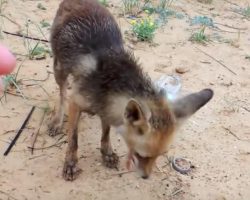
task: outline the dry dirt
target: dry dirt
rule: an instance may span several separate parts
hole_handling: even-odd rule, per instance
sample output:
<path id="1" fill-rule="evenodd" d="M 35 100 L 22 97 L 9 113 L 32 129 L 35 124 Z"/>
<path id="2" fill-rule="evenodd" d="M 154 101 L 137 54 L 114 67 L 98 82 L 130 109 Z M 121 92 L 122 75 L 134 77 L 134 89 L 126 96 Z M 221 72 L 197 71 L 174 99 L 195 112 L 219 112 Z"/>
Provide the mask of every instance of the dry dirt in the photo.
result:
<path id="1" fill-rule="evenodd" d="M 18 80 L 24 79 L 20 84 L 21 89 L 28 100 L 8 94 L 5 102 L 3 98 L 0 107 L 0 149 L 1 153 L 0 168 L 0 199 L 66 199 L 82 199 L 86 200 L 99 199 L 107 200 L 116 199 L 164 199 L 245 200 L 250 199 L 250 128 L 249 124 L 250 114 L 250 60 L 244 57 L 250 54 L 250 21 L 231 10 L 247 6 L 248 0 L 215 1 L 209 5 L 198 3 L 194 0 L 179 0 L 173 2 L 172 9 L 185 14 L 185 19 L 170 18 L 164 28 L 158 30 L 154 42 L 158 45 L 150 45 L 146 43 L 132 44 L 126 40 L 126 44 L 133 49 L 145 69 L 154 80 L 165 74 L 175 74 L 175 69 L 179 67 L 188 68 L 188 72 L 180 75 L 184 91 L 192 92 L 208 87 L 214 89 L 215 95 L 211 102 L 194 115 L 182 128 L 177 134 L 168 154 L 159 158 L 154 172 L 149 180 L 143 180 L 135 173 L 129 173 L 119 176 L 117 171 L 105 168 L 101 163 L 101 157 L 99 152 L 100 134 L 100 123 L 98 119 L 84 114 L 81 120 L 79 142 L 79 166 L 84 171 L 75 182 L 65 182 L 61 176 L 66 144 L 61 141 L 65 141 L 65 137 L 59 136 L 51 139 L 46 133 L 46 123 L 49 119 L 48 115 L 42 126 L 35 145 L 36 148 L 32 156 L 29 149 L 31 137 L 38 126 L 43 114 L 43 110 L 37 107 L 27 127 L 23 132 L 17 143 L 7 157 L 3 157 L 3 153 L 21 125 L 33 105 L 48 107 L 48 102 L 52 109 L 57 102 L 58 90 L 52 72 L 52 60 L 49 56 L 42 60 L 34 60 L 24 59 L 27 52 L 23 38 L 13 36 L 2 33 L 1 43 L 8 45 L 18 58 L 18 65 L 23 64 L 19 71 Z M 51 24 L 60 0 L 8 0 L 1 12 L 7 17 L 1 17 L 1 29 L 13 33 L 26 29 L 25 25 L 28 19 L 38 25 L 43 19 Z M 191 43 L 188 39 L 195 27 L 190 26 L 189 18 L 198 15 L 205 15 L 212 17 L 219 29 L 206 30 L 213 40 L 205 46 Z M 189 159 L 195 167 L 189 175 L 182 175 L 172 169 L 168 163 L 167 156 L 181 156 Z M 120 137 L 113 132 L 112 137 L 114 148 L 121 158 L 120 171 L 125 170 L 126 147 Z M 120 15 L 121 2 L 113 0 L 113 7 L 109 8 L 116 17 L 123 32 L 129 29 L 128 21 Z M 38 30 L 35 25 L 30 25 L 29 35 L 41 38 L 49 38 L 49 29 L 43 28 L 44 36 Z M 234 74 L 203 52 L 207 53 L 233 70 Z M 238 29 L 229 28 L 220 24 L 243 28 L 238 39 Z M 47 10 L 36 8 L 40 2 Z M 30 40 L 30 45 L 34 46 L 36 42 Z M 50 146 L 59 142 L 58 146 Z M 10 92 L 15 93 L 15 89 Z"/>

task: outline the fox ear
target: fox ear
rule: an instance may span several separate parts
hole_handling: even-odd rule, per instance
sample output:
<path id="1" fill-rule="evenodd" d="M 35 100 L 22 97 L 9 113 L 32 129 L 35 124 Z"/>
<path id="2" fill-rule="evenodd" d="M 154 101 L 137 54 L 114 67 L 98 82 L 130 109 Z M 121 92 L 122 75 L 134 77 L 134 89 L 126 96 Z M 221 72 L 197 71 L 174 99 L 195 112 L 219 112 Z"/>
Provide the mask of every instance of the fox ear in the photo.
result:
<path id="1" fill-rule="evenodd" d="M 211 100 L 213 96 L 213 90 L 209 89 L 204 89 L 199 92 L 190 94 L 179 99 L 178 99 L 172 103 L 172 108 L 175 116 L 177 120 L 177 122 L 180 120 L 185 119 L 192 115 L 197 111 Z"/>
<path id="2" fill-rule="evenodd" d="M 124 116 L 126 121 L 132 124 L 133 125 L 138 125 L 144 121 L 146 119 L 143 111 L 141 106 L 136 100 L 132 99 L 128 102 L 128 103 L 126 107 Z"/>

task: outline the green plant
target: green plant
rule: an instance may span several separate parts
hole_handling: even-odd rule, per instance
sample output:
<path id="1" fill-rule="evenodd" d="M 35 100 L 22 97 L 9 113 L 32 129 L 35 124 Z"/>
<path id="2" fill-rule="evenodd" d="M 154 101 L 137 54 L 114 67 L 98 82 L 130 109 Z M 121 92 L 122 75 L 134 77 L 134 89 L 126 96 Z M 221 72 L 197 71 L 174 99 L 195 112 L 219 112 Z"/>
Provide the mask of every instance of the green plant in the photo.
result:
<path id="1" fill-rule="evenodd" d="M 42 10 L 46 10 L 46 6 L 45 8 L 41 3 L 38 3 L 37 8 Z"/>
<path id="2" fill-rule="evenodd" d="M 190 39 L 192 42 L 196 42 L 199 43 L 204 44 L 210 40 L 208 38 L 205 34 L 205 28 L 207 27 L 203 26 L 200 30 L 200 31 L 193 33 Z"/>
<path id="3" fill-rule="evenodd" d="M 198 2 L 206 4 L 210 4 L 214 1 L 212 0 L 197 0 Z"/>
<path id="4" fill-rule="evenodd" d="M 132 30 L 139 40 L 144 41 L 152 41 L 154 37 L 155 33 L 156 30 L 158 26 L 157 25 L 154 20 L 150 17 L 149 17 L 138 20 L 134 20 L 131 22 L 132 26 Z"/>
<path id="5" fill-rule="evenodd" d="M 46 28 L 51 26 L 47 21 L 43 20 L 40 22 L 40 24 L 42 28 Z"/>
<path id="6" fill-rule="evenodd" d="M 135 15 L 139 12 L 141 3 L 140 2 L 142 1 L 138 0 L 122 0 L 124 12 L 126 14 L 131 14 Z"/>
<path id="7" fill-rule="evenodd" d="M 169 16 L 175 16 L 175 17 L 180 19 L 184 17 L 182 14 L 176 12 L 171 9 L 170 8 L 173 2 L 173 0 L 159 0 L 158 4 L 156 6 L 151 3 L 150 1 L 146 2 L 142 9 L 148 14 L 150 15 L 155 13 L 156 15 L 157 13 L 158 17 L 156 20 L 156 22 L 158 25 L 159 26 L 165 25 Z"/>
<path id="8" fill-rule="evenodd" d="M 46 48 L 43 46 L 39 46 L 39 41 L 33 48 L 29 50 L 29 59 L 41 59 L 45 58 L 47 53 L 50 53 L 50 51 Z"/>
<path id="9" fill-rule="evenodd" d="M 214 27 L 214 24 L 213 19 L 205 16 L 195 16 L 195 17 L 191 19 L 191 25 L 200 25 L 208 27 Z"/>
<path id="10" fill-rule="evenodd" d="M 250 17 L 250 6 L 248 6 L 248 7 L 242 10 L 242 14 L 246 17 Z"/>

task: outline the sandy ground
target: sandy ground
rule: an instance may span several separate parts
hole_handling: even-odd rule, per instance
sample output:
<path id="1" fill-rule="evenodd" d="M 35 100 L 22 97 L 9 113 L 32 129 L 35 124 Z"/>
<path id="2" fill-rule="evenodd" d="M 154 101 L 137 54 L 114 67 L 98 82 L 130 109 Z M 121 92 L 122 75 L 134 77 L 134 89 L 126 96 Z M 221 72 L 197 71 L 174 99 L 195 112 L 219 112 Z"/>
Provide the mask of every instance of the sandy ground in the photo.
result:
<path id="1" fill-rule="evenodd" d="M 184 67 L 190 71 L 180 75 L 184 91 L 192 92 L 208 87 L 212 88 L 216 92 L 213 100 L 191 118 L 177 134 L 168 154 L 159 158 L 154 172 L 149 180 L 143 180 L 135 173 L 129 173 L 119 176 L 117 171 L 105 168 L 101 163 L 101 157 L 99 152 L 100 134 L 100 123 L 97 118 L 83 114 L 80 127 L 79 146 L 79 166 L 84 171 L 75 182 L 66 182 L 62 179 L 61 174 L 66 147 L 65 138 L 60 135 L 51 139 L 46 133 L 46 122 L 50 119 L 47 115 L 42 126 L 35 145 L 36 149 L 32 156 L 29 149 L 31 137 L 38 126 L 44 110 L 37 108 L 32 116 L 31 120 L 14 147 L 7 157 L 2 156 L 5 150 L 26 117 L 32 105 L 53 108 L 56 103 L 58 91 L 52 72 L 52 60 L 49 56 L 42 60 L 34 60 L 24 59 L 28 49 L 24 44 L 24 39 L 2 33 L 1 43 L 7 44 L 18 57 L 18 65 L 22 65 L 19 72 L 18 79 L 24 79 L 20 84 L 20 88 L 28 100 L 12 95 L 7 95 L 7 99 L 0 104 L 0 199 L 66 199 L 82 199 L 86 200 L 99 199 L 178 199 L 245 200 L 250 199 L 250 128 L 249 124 L 250 114 L 250 60 L 244 58 L 250 54 L 250 21 L 231 11 L 239 6 L 246 7 L 247 1 L 231 0 L 231 3 L 223 0 L 217 1 L 210 5 L 201 4 L 193 0 L 181 0 L 173 2 L 173 9 L 186 15 L 184 19 L 171 18 L 163 29 L 158 30 L 154 42 L 158 45 L 150 45 L 146 43 L 133 44 L 126 39 L 125 43 L 133 50 L 146 70 L 154 80 L 165 74 L 175 74 L 175 68 Z M 60 0 L 42 0 L 38 1 L 24 0 L 8 0 L 1 12 L 13 22 L 1 16 L 1 30 L 12 32 L 27 31 L 26 23 L 29 19 L 37 25 L 43 20 L 51 23 Z M 190 26 L 189 18 L 198 15 L 206 15 L 213 18 L 214 22 L 247 29 L 242 31 L 238 40 L 238 30 L 216 24 L 221 30 L 215 29 L 206 30 L 212 39 L 206 46 L 191 43 L 188 39 L 196 27 Z M 181 156 L 189 159 L 195 167 L 189 175 L 182 175 L 172 169 L 168 162 L 167 156 Z M 114 148 L 121 158 L 120 171 L 124 170 L 126 147 L 120 137 L 113 132 L 112 137 Z M 122 29 L 123 33 L 130 27 L 127 21 L 120 14 L 121 4 L 117 1 L 113 1 L 113 5 L 110 9 L 114 14 Z M 49 38 L 49 31 L 46 27 L 42 29 L 44 36 L 38 30 L 35 25 L 29 25 L 29 35 L 41 38 Z M 233 73 L 202 52 L 203 51 L 210 55 L 231 69 Z M 36 8 L 40 2 L 47 10 Z M 30 40 L 30 45 L 34 46 L 36 42 Z M 47 81 L 36 81 L 45 79 Z"/>

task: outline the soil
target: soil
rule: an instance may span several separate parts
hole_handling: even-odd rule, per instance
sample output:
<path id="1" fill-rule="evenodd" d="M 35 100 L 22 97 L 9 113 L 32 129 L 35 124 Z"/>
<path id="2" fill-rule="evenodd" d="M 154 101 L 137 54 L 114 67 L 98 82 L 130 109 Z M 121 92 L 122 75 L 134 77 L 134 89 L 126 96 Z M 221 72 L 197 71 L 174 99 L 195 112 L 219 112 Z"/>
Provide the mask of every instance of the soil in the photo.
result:
<path id="1" fill-rule="evenodd" d="M 59 92 L 53 76 L 52 59 L 48 54 L 45 59 L 32 60 L 26 57 L 28 50 L 27 40 L 32 48 L 38 42 L 6 34 L 1 32 L 1 43 L 7 45 L 17 57 L 20 68 L 17 80 L 25 99 L 13 88 L 9 92 L 17 95 L 7 94 L 0 105 L 0 149 L 1 153 L 0 168 L 0 199 L 63 199 L 87 200 L 98 199 L 106 200 L 119 199 L 177 199 L 246 200 L 250 199 L 250 127 L 249 123 L 250 115 L 250 60 L 246 58 L 250 53 L 250 19 L 237 13 L 236 9 L 247 7 L 249 0 L 225 0 L 215 1 L 211 4 L 205 4 L 199 3 L 195 0 L 179 0 L 173 2 L 171 8 L 177 12 L 184 14 L 184 18 L 169 17 L 167 24 L 157 31 L 153 43 L 140 42 L 134 43 L 125 38 L 125 43 L 128 48 L 132 48 L 146 72 L 155 80 L 166 74 L 180 76 L 182 83 L 182 92 L 194 92 L 206 88 L 212 88 L 216 94 L 210 102 L 187 121 L 178 132 L 168 153 L 160 157 L 157 161 L 157 165 L 151 177 L 147 180 L 142 179 L 134 172 L 120 174 L 125 168 L 127 149 L 121 137 L 112 130 L 113 147 L 120 157 L 121 161 L 119 171 L 105 168 L 101 162 L 101 155 L 99 151 L 100 139 L 100 123 L 97 117 L 83 114 L 81 119 L 79 139 L 79 167 L 83 170 L 78 179 L 72 182 L 65 182 L 61 175 L 66 147 L 64 134 L 52 138 L 46 134 L 46 123 L 50 120 L 50 116 L 46 115 L 35 144 L 33 156 L 28 148 L 31 144 L 32 136 L 39 126 L 45 108 L 54 108 L 57 104 Z M 41 0 L 37 1 L 27 0 L 8 0 L 1 10 L 1 30 L 17 33 L 27 33 L 27 22 L 29 23 L 28 34 L 33 37 L 44 39 L 49 39 L 49 28 L 43 28 L 40 32 L 37 27 L 41 21 L 52 23 L 56 11 L 61 0 Z M 205 15 L 214 19 L 216 28 L 207 28 L 205 32 L 211 39 L 206 45 L 198 44 L 189 41 L 192 32 L 199 30 L 197 26 L 190 26 L 190 19 L 198 15 Z M 191 173 L 183 175 L 172 169 L 167 159 L 171 157 L 182 157 L 191 161 L 193 166 Z M 4 152 L 28 114 L 33 104 L 37 106 L 26 128 L 8 156 L 3 156 Z M 121 2 L 113 0 L 109 8 L 116 18 L 123 32 L 130 30 L 129 20 L 121 15 Z M 184 68 L 186 72 L 182 74 L 176 73 L 176 68 Z"/>

